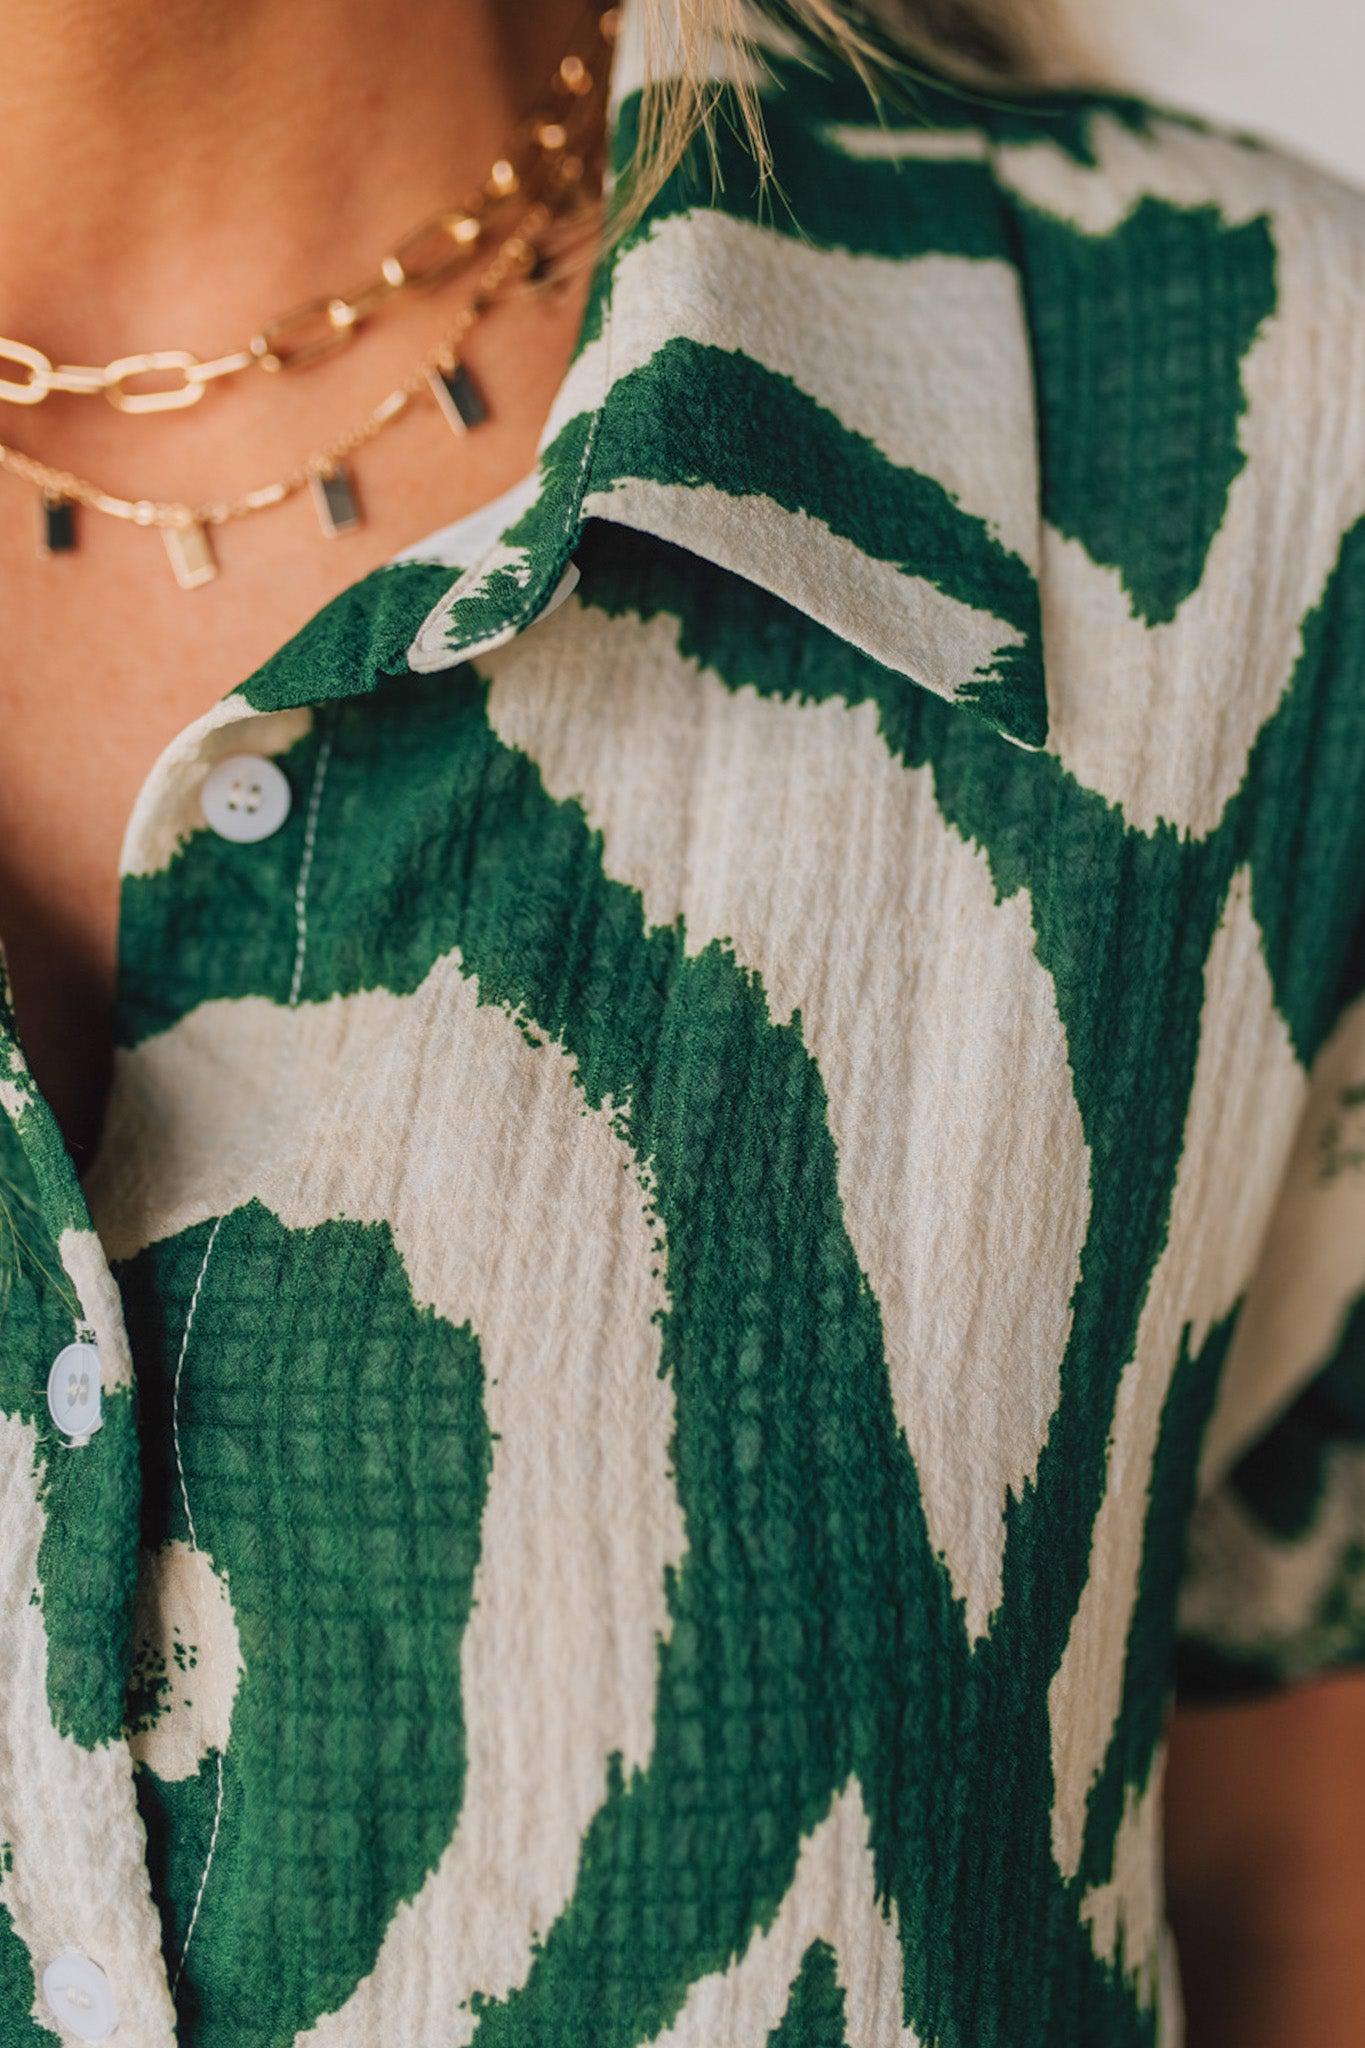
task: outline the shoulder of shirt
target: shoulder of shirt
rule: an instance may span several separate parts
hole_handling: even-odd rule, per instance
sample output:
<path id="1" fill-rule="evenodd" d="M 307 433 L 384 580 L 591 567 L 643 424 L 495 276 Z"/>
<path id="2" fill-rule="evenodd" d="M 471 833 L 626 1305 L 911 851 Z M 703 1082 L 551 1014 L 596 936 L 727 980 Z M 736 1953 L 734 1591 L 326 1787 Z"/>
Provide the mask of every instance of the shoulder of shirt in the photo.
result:
<path id="1" fill-rule="evenodd" d="M 1112 234 L 1146 203 L 1176 212 L 1212 209 L 1230 229 L 1260 217 L 1280 234 L 1301 237 L 1341 313 L 1365 319 L 1365 190 L 1279 144 L 1149 99 L 1100 88 L 993 92 L 911 69 L 875 97 L 849 75 L 776 63 L 770 109 L 792 96 L 798 103 L 797 118 L 774 139 L 774 188 L 781 195 L 788 167 L 782 149 L 832 148 L 851 175 L 843 185 L 853 240 L 875 184 L 889 198 L 884 173 L 892 165 L 905 172 L 903 202 L 914 209 L 923 201 L 928 168 L 978 160 L 988 168 L 1002 201 L 1095 240 Z"/>
<path id="2" fill-rule="evenodd" d="M 1315 472 L 1339 480 L 1342 517 L 1365 510 L 1365 192 L 1279 146 L 1143 99 L 1098 89 L 997 93 L 955 85 L 940 76 L 908 74 L 874 104 L 859 81 L 827 71 L 813 78 L 778 64 L 772 93 L 775 190 L 801 192 L 797 226 L 817 243 L 905 258 L 909 293 L 922 256 L 978 260 L 1017 274 L 1023 340 L 1038 410 L 1045 507 L 1049 468 L 1132 463 L 1152 414 L 1166 439 L 1166 463 L 1231 470 L 1248 444 L 1249 413 L 1257 414 L 1256 447 L 1281 446 L 1285 470 L 1302 483 Z M 1004 312 L 997 313 L 994 357 L 979 343 L 980 303 L 954 291 L 943 272 L 941 347 L 995 377 L 1014 352 Z M 1151 392 L 1166 371 L 1189 399 L 1183 427 L 1176 395 Z M 1266 505 L 1285 477 L 1261 460 Z M 850 303 L 848 319 L 855 335 L 869 319 Z"/>
<path id="3" fill-rule="evenodd" d="M 1359 319 L 1365 312 L 1365 191 L 1286 147 L 1153 101 L 1092 91 L 1027 98 L 982 109 L 981 121 L 1000 188 L 1023 205 L 1094 238 L 1113 233 L 1145 205 L 1179 213 L 1210 209 L 1228 230 L 1263 220 L 1277 239 L 1296 238 L 1341 312 Z"/>
<path id="4" fill-rule="evenodd" d="M 1286 433 L 1334 467 L 1365 447 L 1365 192 L 1289 149 L 1155 103 L 1093 92 L 1022 102 L 1017 108 L 985 109 L 982 120 L 992 174 L 1013 226 L 1030 329 L 1065 316 L 1102 321 L 1108 342 L 1140 349 L 1182 323 L 1200 323 L 1208 356 L 1221 346 L 1238 360 L 1243 404 L 1282 411 Z"/>

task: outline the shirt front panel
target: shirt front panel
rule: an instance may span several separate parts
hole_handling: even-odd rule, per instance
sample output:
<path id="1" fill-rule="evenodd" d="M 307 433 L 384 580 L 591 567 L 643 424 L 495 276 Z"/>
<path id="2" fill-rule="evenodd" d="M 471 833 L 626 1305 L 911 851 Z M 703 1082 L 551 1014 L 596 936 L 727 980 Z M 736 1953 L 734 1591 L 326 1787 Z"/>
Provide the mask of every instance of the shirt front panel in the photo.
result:
<path id="1" fill-rule="evenodd" d="M 797 616 L 676 555 L 624 550 L 606 533 L 580 551 L 586 581 L 553 616 L 474 668 L 394 683 L 318 719 L 283 756 L 303 819 L 317 790 L 301 975 L 290 874 L 307 826 L 277 856 L 275 943 L 255 913 L 261 870 L 202 832 L 128 896 L 149 959 L 168 953 L 163 917 L 243 935 L 213 946 L 217 983 L 125 1053 L 93 1200 L 147 1375 L 149 1547 L 137 1668 L 170 1672 L 200 1613 L 236 1636 L 217 1674 L 148 1700 L 134 1748 L 176 1956 L 197 1913 L 179 1998 L 183 2023 L 223 2040 L 268 2009 L 272 2039 L 310 2028 L 365 2040 L 383 2021 L 423 2040 L 453 2012 L 515 2039 L 652 2038 L 696 1979 L 740 2027 L 751 1997 L 724 1962 L 796 1887 L 795 1916 L 832 1949 L 841 1978 L 882 1919 L 872 1856 L 940 1834 L 943 1788 L 957 1786 L 943 1897 L 908 1914 L 925 1940 L 977 1856 L 1001 1852 L 984 1820 L 1007 1726 L 1049 1767 L 1046 1690 L 1034 1665 L 1027 1712 L 993 1701 L 1031 1605 L 1005 1607 L 1005 1516 L 1035 1470 L 1056 1404 L 1090 1209 L 1090 1158 L 1057 1005 L 1019 888 L 999 902 L 988 855 L 943 817 L 929 765 L 896 758 L 881 727 L 887 678 Z M 872 1788 L 893 1765 L 911 1699 L 930 1683 L 946 1747 L 885 1805 Z M 1065 1903 L 1042 1806 L 1032 1828 L 1077 1998 L 1102 1996 L 1086 1926 Z M 1000 1158 L 979 1102 L 1007 1099 L 1024 1048 L 1030 1138 Z M 1018 826 L 1045 867 L 1052 830 L 1044 789 L 1022 755 Z M 904 1971 L 886 1937 L 860 2036 L 892 2024 Z M 728 631 L 706 658 L 680 644 L 723 611 Z M 1016 757 L 983 727 L 976 773 Z"/>

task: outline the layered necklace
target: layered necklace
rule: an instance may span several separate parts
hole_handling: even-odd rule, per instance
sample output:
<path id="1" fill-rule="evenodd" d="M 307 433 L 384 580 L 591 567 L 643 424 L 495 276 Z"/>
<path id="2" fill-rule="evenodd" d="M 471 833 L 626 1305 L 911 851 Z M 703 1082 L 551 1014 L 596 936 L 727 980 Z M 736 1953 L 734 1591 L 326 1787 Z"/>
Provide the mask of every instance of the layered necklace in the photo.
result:
<path id="1" fill-rule="evenodd" d="M 212 529 L 310 492 L 323 534 L 332 539 L 361 523 L 350 460 L 420 399 L 432 402 L 455 435 L 462 437 L 489 417 L 485 397 L 463 358 L 468 338 L 487 313 L 519 289 L 557 275 L 556 248 L 565 226 L 592 206 L 600 190 L 599 135 L 616 8 L 594 9 L 588 27 L 561 61 L 536 110 L 521 124 L 471 195 L 418 224 L 383 255 L 373 275 L 352 289 L 312 299 L 266 321 L 243 345 L 205 360 L 182 348 L 119 356 L 102 366 L 57 363 L 28 343 L 0 338 L 0 405 L 31 409 L 58 395 L 103 399 L 121 413 L 133 416 L 184 410 L 201 402 L 209 390 L 251 375 L 286 376 L 305 371 L 352 345 L 358 333 L 407 293 L 429 291 L 472 273 L 474 287 L 459 317 L 402 381 L 359 419 L 281 476 L 240 494 L 192 503 L 124 497 L 0 441 L 0 468 L 37 490 L 40 553 L 57 556 L 76 549 L 81 508 L 159 532 L 180 587 L 195 589 L 218 575 Z"/>

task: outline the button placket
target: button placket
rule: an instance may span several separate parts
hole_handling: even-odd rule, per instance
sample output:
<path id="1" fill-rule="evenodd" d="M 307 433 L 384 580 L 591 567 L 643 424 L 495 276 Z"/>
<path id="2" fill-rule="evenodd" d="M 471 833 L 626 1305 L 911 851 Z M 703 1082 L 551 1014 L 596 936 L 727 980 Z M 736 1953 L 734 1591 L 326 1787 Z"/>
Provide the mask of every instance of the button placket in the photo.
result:
<path id="1" fill-rule="evenodd" d="M 7 1727 L 24 1735 L 0 1761 L 0 1796 L 12 1931 L 30 1958 L 40 1997 L 34 2015 L 65 2043 L 127 2039 L 130 2048 L 169 2048 L 175 2026 L 129 1756 L 117 1748 L 127 1676 L 123 1633 L 138 1545 L 137 1469 L 127 1341 L 119 1292 L 63 1134 L 25 1059 L 9 1006 L 0 998 L 0 1112 L 24 1165 L 25 1234 L 33 1253 L 11 1278 L 10 1318 L 35 1340 L 23 1352 L 24 1412 L 0 1414 L 0 1487 L 13 1589 L 22 1583 L 42 1588 L 41 1603 L 19 1599 L 4 1616 L 8 1657 L 0 1662 L 0 1705 Z M 61 1710 L 81 1722 L 78 1735 L 58 1734 L 51 1689 L 61 1670 L 70 1674 Z M 62 1532 L 61 1569 L 40 1567 L 44 1536 L 55 1514 Z M 14 1291 L 23 1282 L 23 1317 L 16 1317 Z M 112 1504 L 128 1511 L 111 1523 Z"/>
<path id="2" fill-rule="evenodd" d="M 135 2048 L 168 2048 L 175 2037 L 174 2002 L 148 1875 L 130 1768 L 110 1771 L 108 1744 L 93 1752 L 65 1742 L 23 1762 L 33 1794 L 18 1812 L 12 1849 L 33 1901 L 18 1930 L 40 1983 L 37 2013 L 69 2043 L 113 2039 Z M 128 957 L 149 957 L 160 894 L 171 895 L 183 875 L 189 890 L 238 877 L 254 910 L 275 880 L 274 848 L 258 868 L 248 849 L 285 828 L 297 802 L 303 843 L 292 902 L 296 926 L 292 965 L 285 961 L 289 1002 L 299 1002 L 306 960 L 306 898 L 326 747 L 309 786 L 289 752 L 313 728 L 317 706 L 285 703 L 243 718 L 240 704 L 228 702 L 176 738 L 144 782 L 125 836 L 121 873 L 135 879 L 136 945 L 121 948 L 121 971 Z M 126 1339 L 118 1295 L 78 1177 L 47 1105 L 25 1076 L 0 1102 L 24 1126 L 23 1141 L 39 1178 L 43 1209 L 70 1286 L 68 1322 L 51 1321 L 31 1360 L 30 1396 L 37 1394 L 37 1435 L 73 1520 L 112 1497 L 100 1481 L 131 1430 Z M 120 1563 L 107 1519 L 85 1547 L 97 1568 Z M 13 1703 L 46 1730 L 46 1701 L 16 1696 Z M 240 844 L 248 858 L 212 853 L 212 839 Z M 406 616 L 384 644 L 406 645 L 411 629 Z M 37 1607 L 23 1615 L 36 1635 L 43 1620 Z M 40 1659 L 30 1656 L 23 1667 L 42 1683 Z M 135 1543 L 138 1518 L 134 1507 L 126 1533 Z"/>

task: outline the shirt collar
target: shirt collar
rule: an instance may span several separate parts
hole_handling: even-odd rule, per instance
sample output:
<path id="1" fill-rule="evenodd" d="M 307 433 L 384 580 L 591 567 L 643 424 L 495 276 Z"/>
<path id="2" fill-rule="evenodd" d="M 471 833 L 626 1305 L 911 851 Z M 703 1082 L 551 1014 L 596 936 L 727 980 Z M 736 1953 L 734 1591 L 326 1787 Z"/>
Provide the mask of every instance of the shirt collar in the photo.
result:
<path id="1" fill-rule="evenodd" d="M 936 140 L 900 163 L 866 139 L 882 132 L 871 106 L 770 41 L 762 77 L 775 156 L 773 186 L 761 194 L 741 149 L 721 131 L 722 184 L 709 174 L 701 144 L 597 271 L 578 351 L 542 434 L 537 490 L 490 547 L 440 594 L 406 651 L 409 667 L 430 673 L 491 651 L 541 615 L 572 583 L 574 551 L 587 518 L 616 522 L 685 548 L 791 604 L 908 680 L 963 706 L 1017 743 L 1039 748 L 1047 736 L 1038 593 L 1037 435 L 1027 338 L 1009 241 L 980 135 L 951 110 Z M 612 167 L 619 178 L 634 148 L 643 64 L 641 10 L 627 2 L 613 78 Z"/>

